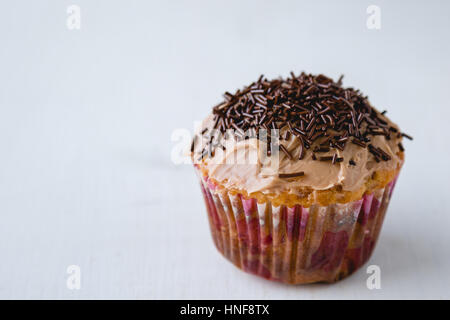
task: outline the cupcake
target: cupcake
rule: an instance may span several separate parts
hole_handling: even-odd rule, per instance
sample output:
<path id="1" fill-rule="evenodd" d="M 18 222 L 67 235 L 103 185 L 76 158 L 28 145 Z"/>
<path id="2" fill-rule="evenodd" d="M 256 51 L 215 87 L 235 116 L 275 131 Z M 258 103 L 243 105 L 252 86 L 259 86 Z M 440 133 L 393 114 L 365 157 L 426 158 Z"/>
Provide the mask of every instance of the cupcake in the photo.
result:
<path id="1" fill-rule="evenodd" d="M 218 250 L 238 268 L 265 278 L 292 284 L 319 282 L 334 282 L 354 272 L 369 259 L 377 241 L 388 204 L 404 159 L 403 137 L 411 138 L 400 131 L 399 127 L 387 118 L 384 112 L 377 111 L 359 90 L 342 87 L 342 77 L 336 82 L 326 76 L 301 73 L 298 77 L 292 73 L 290 77 L 269 80 L 261 76 L 257 81 L 234 93 L 225 92 L 223 102 L 214 107 L 195 134 L 191 147 L 191 155 L 200 183 L 206 206 L 213 240 Z"/>

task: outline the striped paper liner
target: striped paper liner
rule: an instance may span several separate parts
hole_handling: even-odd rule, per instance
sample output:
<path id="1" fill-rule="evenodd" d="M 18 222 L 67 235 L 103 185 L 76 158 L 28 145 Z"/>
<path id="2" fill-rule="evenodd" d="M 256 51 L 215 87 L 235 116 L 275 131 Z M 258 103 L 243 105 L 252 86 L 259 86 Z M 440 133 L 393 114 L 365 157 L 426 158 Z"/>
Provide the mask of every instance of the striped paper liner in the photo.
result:
<path id="1" fill-rule="evenodd" d="M 242 195 L 229 193 L 225 190 L 219 189 L 206 177 L 200 177 L 200 183 L 206 204 L 213 241 L 218 250 L 229 260 L 238 267 L 246 271 L 269 279 L 293 284 L 319 282 L 334 282 L 354 272 L 368 260 L 375 246 L 396 179 L 389 183 L 386 187 L 364 197 L 360 200 L 343 204 L 334 204 L 327 206 L 313 205 L 307 208 L 297 205 L 293 207 L 281 206 L 276 207 L 269 202 L 260 204 L 254 199 L 245 199 Z"/>

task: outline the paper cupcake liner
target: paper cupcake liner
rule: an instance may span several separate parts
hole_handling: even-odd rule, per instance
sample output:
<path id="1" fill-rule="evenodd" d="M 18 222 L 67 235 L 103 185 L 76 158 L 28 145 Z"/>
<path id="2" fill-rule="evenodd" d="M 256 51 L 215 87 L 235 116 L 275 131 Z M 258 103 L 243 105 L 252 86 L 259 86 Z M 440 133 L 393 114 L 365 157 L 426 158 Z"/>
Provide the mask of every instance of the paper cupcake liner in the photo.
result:
<path id="1" fill-rule="evenodd" d="M 319 282 L 334 282 L 354 272 L 368 260 L 376 244 L 396 179 L 391 182 L 384 188 L 353 202 L 325 206 L 313 205 L 307 208 L 299 205 L 292 207 L 282 205 L 277 207 L 268 202 L 260 204 L 254 198 L 246 199 L 240 194 L 232 194 L 224 190 L 216 190 L 216 186 L 206 177 L 200 177 L 200 183 L 206 204 L 213 241 L 220 252 L 235 265 L 243 270 L 269 279 L 293 284 Z"/>

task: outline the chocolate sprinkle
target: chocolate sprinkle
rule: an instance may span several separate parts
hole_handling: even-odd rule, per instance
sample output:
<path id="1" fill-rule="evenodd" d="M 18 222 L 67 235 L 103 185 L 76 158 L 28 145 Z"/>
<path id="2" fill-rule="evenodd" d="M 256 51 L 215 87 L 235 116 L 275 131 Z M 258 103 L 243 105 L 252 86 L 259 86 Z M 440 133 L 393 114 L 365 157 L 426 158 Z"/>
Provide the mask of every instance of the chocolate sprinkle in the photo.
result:
<path id="1" fill-rule="evenodd" d="M 332 163 L 333 164 L 341 162 L 344 160 L 342 157 L 337 157 L 337 153 L 336 153 L 332 155 L 334 156 L 323 156 L 319 158 L 319 161 L 331 161 Z"/>
<path id="2" fill-rule="evenodd" d="M 305 154 L 304 148 L 305 150 L 304 145 L 304 143 L 302 138 L 300 137 L 299 139 L 300 143 L 300 147 L 299 160 L 302 160 L 304 157 L 304 152 Z"/>
<path id="3" fill-rule="evenodd" d="M 362 141 L 357 139 L 353 139 L 351 142 L 362 147 L 366 147 L 367 146 L 366 143 L 362 142 Z"/>
<path id="4" fill-rule="evenodd" d="M 357 146 L 368 149 L 377 161 L 387 161 L 391 158 L 385 151 L 370 144 L 370 136 L 383 135 L 387 140 L 391 139 L 391 135 L 402 136 L 412 140 L 409 135 L 397 132 L 396 128 L 390 126 L 384 117 L 385 111 L 381 113 L 374 109 L 369 103 L 367 98 L 358 90 L 342 87 L 342 75 L 337 82 L 323 75 L 314 75 L 302 73 L 298 76 L 291 72 L 291 76 L 285 79 L 281 78 L 270 80 L 261 75 L 257 81 L 233 94 L 226 92 L 222 103 L 213 108 L 214 120 L 214 128 L 223 133 L 229 129 L 234 129 L 236 134 L 241 136 L 250 129 L 254 130 L 259 139 L 259 129 L 287 129 L 284 139 L 288 140 L 292 135 L 300 141 L 300 151 L 298 159 L 303 159 L 306 151 L 310 148 L 313 143 L 319 143 L 320 147 L 314 148 L 313 152 L 324 152 L 335 150 L 344 150 L 349 141 Z M 330 161 L 334 163 L 344 161 L 335 154 L 334 156 L 320 157 L 320 161 Z M 292 161 L 296 161 L 285 147 L 280 143 L 280 148 Z"/>
<path id="5" fill-rule="evenodd" d="M 299 171 L 301 172 L 291 173 L 279 174 L 279 178 L 288 178 L 304 176 L 304 172 L 303 171 Z"/>
<path id="6" fill-rule="evenodd" d="M 406 138 L 410 140 L 413 140 L 413 138 L 409 135 L 405 133 L 402 133 L 401 135 Z"/>
<path id="7" fill-rule="evenodd" d="M 378 149 L 378 148 L 375 147 L 371 144 L 369 144 L 368 147 L 369 151 L 374 155 L 376 161 L 379 162 L 381 158 L 382 158 L 380 153 Z"/>
<path id="8" fill-rule="evenodd" d="M 197 135 L 195 135 L 192 141 L 190 151 L 191 149 L 191 153 L 194 151 L 195 145 L 197 141 L 197 137 L 198 139 Z"/>

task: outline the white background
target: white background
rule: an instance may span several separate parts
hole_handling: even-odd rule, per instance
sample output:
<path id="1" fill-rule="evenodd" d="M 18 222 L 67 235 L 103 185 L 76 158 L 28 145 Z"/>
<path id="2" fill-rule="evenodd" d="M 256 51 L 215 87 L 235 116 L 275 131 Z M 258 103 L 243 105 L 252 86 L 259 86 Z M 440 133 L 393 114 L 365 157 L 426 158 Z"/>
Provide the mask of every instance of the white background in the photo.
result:
<path id="1" fill-rule="evenodd" d="M 20 1 L 4 0 L 0 9 L 0 298 L 95 298 L 184 299 L 247 298 L 251 299 L 450 298 L 450 241 L 449 166 L 450 5 L 448 1 L 261 1 L 127 1 L 86 0 Z M 226 90 L 232 91 L 255 80 L 262 73 L 269 77 L 287 76 L 291 70 L 326 74 L 335 78 L 344 73 L 344 85 L 359 87 L 379 110 L 387 109 L 391 119 L 415 138 L 413 142 L 406 141 L 406 162 L 394 194 L 377 247 L 369 263 L 353 276 L 333 285 L 288 286 L 270 282 L 242 273 L 219 255 L 210 238 L 205 208 L 193 169 L 190 165 L 174 165 L 171 161 L 172 133 L 175 128 L 192 129 L 193 123 L 204 118 Z M 365 268 L 371 264 L 379 265 L 382 273 L 381 290 L 367 290 Z M 381 30 L 368 30 L 366 8 L 372 3 L 381 7 Z M 73 3 L 81 7 L 81 30 L 68 30 L 66 8 Z M 66 268 L 73 263 L 81 268 L 81 290 L 68 290 Z"/>

